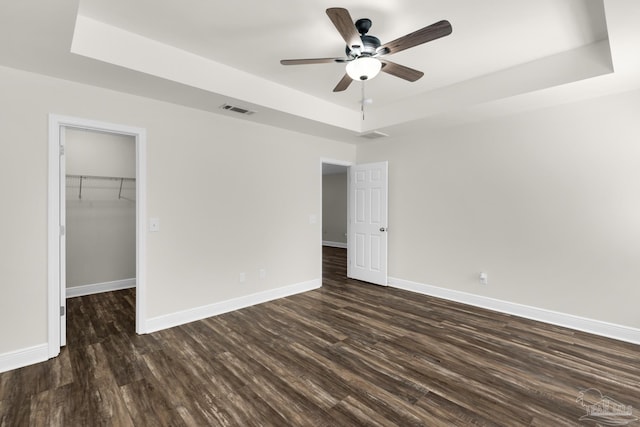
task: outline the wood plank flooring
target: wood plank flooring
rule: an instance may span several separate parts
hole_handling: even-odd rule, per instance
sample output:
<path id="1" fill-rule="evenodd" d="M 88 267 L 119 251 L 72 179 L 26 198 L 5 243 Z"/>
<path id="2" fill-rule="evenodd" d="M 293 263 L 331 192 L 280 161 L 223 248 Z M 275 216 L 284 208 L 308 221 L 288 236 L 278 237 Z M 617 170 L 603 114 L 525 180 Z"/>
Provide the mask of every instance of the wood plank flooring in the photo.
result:
<path id="1" fill-rule="evenodd" d="M 640 347 L 630 344 L 398 290 L 347 280 L 345 250 L 324 248 L 324 288 L 140 337 L 134 333 L 135 295 L 131 289 L 68 300 L 68 344 L 59 357 L 43 363 L 0 374 L 0 426 L 436 426 L 560 426 L 595 425 L 592 421 L 580 420 L 587 412 L 576 400 L 580 391 L 591 387 L 632 408 L 631 422 L 640 408 Z"/>

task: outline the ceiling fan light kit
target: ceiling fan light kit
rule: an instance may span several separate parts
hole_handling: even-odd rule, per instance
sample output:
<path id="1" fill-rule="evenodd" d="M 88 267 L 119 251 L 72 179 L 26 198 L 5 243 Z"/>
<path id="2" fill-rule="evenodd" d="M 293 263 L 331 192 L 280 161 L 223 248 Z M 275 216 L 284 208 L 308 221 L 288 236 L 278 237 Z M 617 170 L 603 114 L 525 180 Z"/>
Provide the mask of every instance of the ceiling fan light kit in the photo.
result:
<path id="1" fill-rule="evenodd" d="M 410 82 L 414 82 L 424 76 L 423 72 L 381 58 L 385 56 L 405 50 L 448 35 L 452 33 L 452 26 L 448 21 L 443 20 L 408 34 L 383 45 L 378 38 L 367 34 L 372 24 L 371 19 L 363 18 L 354 22 L 348 10 L 343 8 L 328 8 L 326 13 L 346 43 L 346 58 L 325 58 L 281 60 L 281 65 L 295 65 L 329 63 L 346 63 L 346 74 L 340 81 L 333 91 L 338 92 L 346 90 L 354 79 L 363 81 L 372 79 L 381 71 Z"/>
<path id="2" fill-rule="evenodd" d="M 382 63 L 378 59 L 364 56 L 355 59 L 347 63 L 346 68 L 347 74 L 354 80 L 369 80 L 377 76 L 382 67 Z"/>

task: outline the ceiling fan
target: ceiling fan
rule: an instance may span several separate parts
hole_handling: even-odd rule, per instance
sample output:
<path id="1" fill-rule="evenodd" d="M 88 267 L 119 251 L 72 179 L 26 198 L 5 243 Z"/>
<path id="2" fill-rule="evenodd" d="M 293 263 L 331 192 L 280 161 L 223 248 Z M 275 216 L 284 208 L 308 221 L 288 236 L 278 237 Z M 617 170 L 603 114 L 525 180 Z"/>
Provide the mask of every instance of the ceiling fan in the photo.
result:
<path id="1" fill-rule="evenodd" d="M 333 90 L 335 92 L 345 91 L 353 80 L 367 80 L 373 78 L 381 71 L 408 81 L 413 82 L 421 78 L 425 73 L 384 59 L 383 57 L 452 34 L 452 25 L 445 19 L 382 45 L 378 38 L 367 34 L 373 22 L 369 19 L 365 18 L 353 21 L 348 10 L 343 8 L 327 8 L 326 13 L 346 43 L 346 57 L 340 58 L 290 59 L 280 61 L 282 65 L 297 65 L 327 63 L 346 63 L 346 73 Z"/>

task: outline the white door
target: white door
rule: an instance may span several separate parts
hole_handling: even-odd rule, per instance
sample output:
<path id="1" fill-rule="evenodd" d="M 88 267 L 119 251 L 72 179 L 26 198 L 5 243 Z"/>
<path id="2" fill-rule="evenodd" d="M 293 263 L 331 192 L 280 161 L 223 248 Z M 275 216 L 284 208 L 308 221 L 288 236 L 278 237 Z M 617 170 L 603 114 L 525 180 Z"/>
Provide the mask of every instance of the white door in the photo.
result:
<path id="1" fill-rule="evenodd" d="M 387 286 L 387 215 L 388 183 L 387 178 L 388 162 L 375 163 L 350 166 L 349 193 L 349 211 L 348 268 L 348 277 L 380 285 Z"/>
<path id="2" fill-rule="evenodd" d="M 65 143 L 65 127 L 60 125 L 60 161 L 59 191 L 60 203 L 59 201 L 60 210 L 60 238 L 59 242 L 60 258 L 59 274 L 60 294 L 60 346 L 66 346 L 66 168 L 64 151 Z"/>

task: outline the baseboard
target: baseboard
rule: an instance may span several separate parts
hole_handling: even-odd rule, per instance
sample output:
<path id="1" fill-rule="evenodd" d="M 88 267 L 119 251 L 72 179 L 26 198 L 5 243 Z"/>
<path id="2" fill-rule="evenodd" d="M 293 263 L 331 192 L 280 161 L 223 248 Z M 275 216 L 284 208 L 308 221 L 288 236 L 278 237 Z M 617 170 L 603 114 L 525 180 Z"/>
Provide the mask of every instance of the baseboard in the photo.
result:
<path id="1" fill-rule="evenodd" d="M 136 287 L 136 281 L 135 277 L 130 279 L 126 279 L 108 282 L 84 285 L 66 288 L 66 298 L 70 298 L 94 294 L 131 288 Z"/>
<path id="2" fill-rule="evenodd" d="M 322 244 L 324 246 L 347 249 L 347 243 L 338 242 L 328 241 L 324 241 L 323 239 Z"/>
<path id="3" fill-rule="evenodd" d="M 261 292 L 220 302 L 183 311 L 147 319 L 144 332 L 149 333 L 177 326 L 210 317 L 248 307 L 273 300 L 320 288 L 321 286 L 321 279 L 316 279 L 310 281 Z"/>
<path id="4" fill-rule="evenodd" d="M 640 329 L 581 317 L 573 315 L 486 297 L 468 293 L 409 281 L 390 277 L 388 280 L 391 287 L 458 302 L 474 306 L 551 324 L 636 344 L 640 344 Z"/>
<path id="5" fill-rule="evenodd" d="M 0 354 L 0 373 L 23 367 L 48 360 L 49 359 L 48 348 L 48 344 L 45 343 L 40 345 L 27 348 L 7 353 Z"/>

